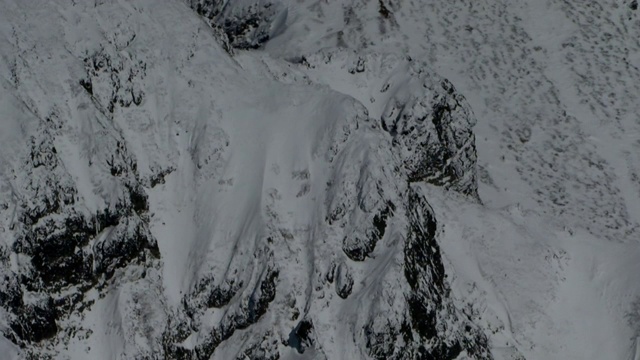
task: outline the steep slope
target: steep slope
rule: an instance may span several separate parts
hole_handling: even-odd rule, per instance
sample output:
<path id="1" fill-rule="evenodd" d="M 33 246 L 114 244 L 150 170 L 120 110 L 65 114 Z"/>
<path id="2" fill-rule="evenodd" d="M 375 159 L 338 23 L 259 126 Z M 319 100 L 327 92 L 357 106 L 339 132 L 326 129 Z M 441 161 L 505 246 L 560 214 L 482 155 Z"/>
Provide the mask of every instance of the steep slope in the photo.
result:
<path id="1" fill-rule="evenodd" d="M 479 194 L 486 207 L 469 218 L 459 217 L 457 207 L 440 215 L 447 226 L 464 229 L 458 239 L 449 237 L 441 243 L 454 251 L 451 262 L 461 264 L 451 273 L 464 274 L 467 262 L 483 264 L 482 257 L 492 259 L 479 269 L 483 278 L 471 275 L 470 284 L 482 284 L 488 298 L 498 297 L 488 304 L 499 317 L 508 331 L 494 338 L 496 345 L 504 335 L 530 358 L 605 358 L 638 359 L 637 300 L 640 290 L 636 277 L 637 271 L 640 192 L 638 188 L 638 87 L 639 81 L 638 2 L 591 1 L 575 3 L 564 1 L 459 1 L 453 2 L 377 1 L 280 1 L 277 8 L 286 9 L 286 29 L 262 44 L 265 50 L 277 58 L 298 59 L 323 49 L 339 47 L 356 52 L 391 52 L 422 60 L 449 79 L 466 95 L 478 119 Z M 332 88 L 350 95 L 358 92 L 326 79 Z M 546 257 L 563 259 L 564 266 L 549 266 Z M 510 226 L 525 227 L 527 231 L 505 232 Z M 466 244 L 468 237 L 491 248 Z M 520 241 L 530 244 L 525 250 L 511 246 Z M 540 235 L 537 227 L 551 230 Z M 461 255 L 459 247 L 467 248 Z"/>
<path id="2" fill-rule="evenodd" d="M 155 0 L 76 2 L 59 0 L 43 3 L 3 1 L 0 17 L 0 139 L 3 145 L 0 164 L 0 349 L 10 358 L 228 359 L 371 358 L 422 359 L 640 359 L 638 233 L 640 190 L 638 186 L 638 17 L 636 3 L 543 1 L 496 2 L 278 1 Z"/>
<path id="3" fill-rule="evenodd" d="M 610 240 L 637 240 L 639 191 L 636 182 L 638 161 L 635 157 L 638 131 L 636 94 L 639 72 L 638 11 L 629 3 L 591 1 L 575 5 L 566 1 L 470 2 L 372 2 L 355 0 L 336 2 L 280 0 L 278 8 L 286 9 L 286 29 L 264 44 L 266 50 L 275 57 L 294 58 L 314 53 L 321 49 L 337 47 L 360 51 L 391 52 L 422 60 L 456 84 L 469 99 L 474 110 L 483 121 L 478 126 L 478 139 L 485 176 L 486 200 L 499 206 L 518 203 L 531 209 L 544 209 L 552 216 L 561 216 L 567 225 L 586 228 L 596 236 Z"/>
<path id="4" fill-rule="evenodd" d="M 443 233 L 422 184 L 434 184 L 445 190 L 454 190 L 473 203 L 477 198 L 473 117 L 463 96 L 424 65 L 399 56 L 328 51 L 295 63 L 276 60 L 259 52 L 229 54 L 231 47 L 250 48 L 264 40 L 254 32 L 240 33 L 230 22 L 218 29 L 213 11 L 176 1 L 74 2 L 59 0 L 41 4 L 4 2 L 1 16 L 2 142 L 6 150 L 0 158 L 2 281 L 0 288 L 5 353 L 28 358 L 113 359 L 303 358 L 490 359 L 491 350 L 473 305 L 453 296 L 438 241 Z M 344 67 L 362 86 L 351 95 L 331 88 L 352 83 L 336 77 L 330 88 L 319 79 Z"/>

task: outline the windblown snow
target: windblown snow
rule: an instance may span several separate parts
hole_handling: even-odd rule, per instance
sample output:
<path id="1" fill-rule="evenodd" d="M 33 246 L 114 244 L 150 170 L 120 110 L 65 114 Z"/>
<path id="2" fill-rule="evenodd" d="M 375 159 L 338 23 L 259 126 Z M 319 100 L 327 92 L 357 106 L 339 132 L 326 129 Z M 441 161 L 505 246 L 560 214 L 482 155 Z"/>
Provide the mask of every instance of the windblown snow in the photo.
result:
<path id="1" fill-rule="evenodd" d="M 640 360 L 640 101 L 640 15 L 636 1 L 570 1 L 557 0 L 483 1 L 240 0 L 23 1 L 3 0 L 0 15 L 0 349 L 3 359 L 600 359 Z"/>

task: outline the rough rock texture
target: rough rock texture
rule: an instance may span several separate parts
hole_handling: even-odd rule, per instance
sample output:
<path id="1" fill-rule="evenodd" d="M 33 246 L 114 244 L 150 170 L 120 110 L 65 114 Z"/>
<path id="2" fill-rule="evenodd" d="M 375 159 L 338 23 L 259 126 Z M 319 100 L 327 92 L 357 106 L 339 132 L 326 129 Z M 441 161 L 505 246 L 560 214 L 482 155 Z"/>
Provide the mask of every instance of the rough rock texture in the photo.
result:
<path id="1" fill-rule="evenodd" d="M 236 1 L 232 2 L 217 0 L 189 0 L 190 6 L 200 15 L 207 19 L 211 25 L 222 30 L 227 37 L 230 46 L 239 49 L 257 49 L 272 37 L 277 34 L 278 28 L 286 20 L 287 12 L 280 2 L 271 0 L 251 1 Z"/>
<path id="2" fill-rule="evenodd" d="M 43 7 L 8 8 L 3 22 L 25 12 L 32 19 L 46 10 L 54 14 L 46 24 L 15 24 L 15 42 L 1 45 L 11 53 L 22 53 L 19 63 L 2 58 L 2 67 L 13 67 L 13 84 L 3 84 L 1 96 L 15 109 L 5 128 L 16 127 L 15 153 L 3 155 L 0 169 L 1 213 L 0 304 L 4 311 L 2 334 L 32 358 L 225 359 L 277 359 L 293 354 L 313 354 L 316 358 L 455 359 L 462 354 L 474 359 L 492 359 L 486 337 L 473 316 L 451 294 L 439 248 L 440 228 L 420 184 L 432 184 L 477 198 L 473 118 L 464 99 L 449 82 L 428 71 L 427 66 L 399 56 L 329 50 L 290 62 L 270 58 L 261 53 L 228 54 L 225 41 L 240 49 L 255 49 L 272 37 L 287 15 L 277 3 L 189 1 L 195 12 L 180 2 L 137 0 L 129 4 L 105 2 L 71 4 L 60 0 Z M 340 83 L 362 83 L 359 88 L 340 89 Z M 225 36 L 201 22 L 224 29 Z"/>
<path id="3" fill-rule="evenodd" d="M 16 284 L 12 277 L 17 277 L 21 290 L 14 290 L 39 300 L 33 304 L 22 304 L 16 299 L 8 303 L 17 317 L 11 324 L 12 331 L 6 334 L 24 347 L 29 342 L 38 342 L 57 334 L 56 320 L 85 306 L 85 293 L 95 287 L 102 288 L 118 268 L 122 268 L 133 262 L 145 263 L 148 258 L 158 258 L 160 254 L 155 241 L 148 228 L 148 208 L 147 197 L 137 178 L 135 159 L 128 154 L 123 140 L 113 139 L 114 132 L 103 128 L 102 133 L 104 146 L 92 161 L 100 162 L 110 172 L 104 175 L 116 187 L 110 204 L 95 212 L 88 211 L 79 199 L 76 186 L 54 144 L 54 140 L 61 131 L 62 120 L 57 118 L 57 114 L 52 114 L 40 122 L 27 145 L 26 157 L 22 158 L 23 170 L 15 179 L 14 221 L 12 225 L 12 251 L 19 259 L 19 265 L 25 269 L 19 273 L 7 274 L 10 284 Z"/>
<path id="4" fill-rule="evenodd" d="M 470 106 L 463 95 L 457 91 L 451 82 L 434 73 L 426 62 L 393 54 L 345 50 L 336 51 L 325 50 L 294 61 L 308 68 L 315 81 L 325 83 L 338 91 L 344 92 L 359 99 L 367 108 L 371 117 L 379 118 L 380 127 L 392 137 L 392 151 L 400 158 L 410 182 L 425 182 L 456 191 L 477 199 L 477 181 L 475 136 L 472 130 L 475 122 Z M 394 204 L 390 204 L 377 215 L 377 232 L 384 233 L 386 219 L 393 211 Z"/>
<path id="5" fill-rule="evenodd" d="M 424 95 L 407 99 L 396 98 L 389 104 L 382 117 L 382 127 L 392 135 L 395 141 L 403 150 L 402 158 L 411 182 L 418 182 L 422 181 L 450 188 L 468 195 L 477 196 L 477 182 L 474 168 L 476 160 L 475 138 L 472 129 L 475 120 L 469 114 L 469 108 L 464 99 L 447 79 L 443 79 L 440 84 L 441 88 L 437 90 L 437 84 L 424 82 L 423 88 L 432 89 L 436 87 L 437 91 L 427 91 Z"/>

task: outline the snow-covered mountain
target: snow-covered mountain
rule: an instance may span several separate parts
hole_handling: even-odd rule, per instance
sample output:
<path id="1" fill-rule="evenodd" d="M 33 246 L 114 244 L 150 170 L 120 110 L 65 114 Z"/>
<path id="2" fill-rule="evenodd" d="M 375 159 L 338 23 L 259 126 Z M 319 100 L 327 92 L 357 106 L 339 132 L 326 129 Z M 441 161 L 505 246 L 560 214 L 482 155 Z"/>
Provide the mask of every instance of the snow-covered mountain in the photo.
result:
<path id="1" fill-rule="evenodd" d="M 640 219 L 639 22 L 636 2 L 494 1 L 487 2 L 255 0 L 3 1 L 0 16 L 0 266 L 0 350 L 8 359 L 640 359 Z"/>

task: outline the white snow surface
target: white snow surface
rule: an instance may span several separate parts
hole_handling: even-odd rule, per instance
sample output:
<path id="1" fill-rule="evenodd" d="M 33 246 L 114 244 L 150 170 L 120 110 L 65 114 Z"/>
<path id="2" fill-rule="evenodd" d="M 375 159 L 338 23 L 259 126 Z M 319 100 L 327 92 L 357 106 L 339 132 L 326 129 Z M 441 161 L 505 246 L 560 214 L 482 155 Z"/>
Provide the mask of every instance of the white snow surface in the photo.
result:
<path id="1" fill-rule="evenodd" d="M 403 188 L 390 170 L 395 161 L 380 150 L 391 145 L 379 132 L 354 132 L 356 127 L 375 127 L 368 118 L 379 119 L 389 99 L 377 90 L 390 78 L 400 88 L 409 86 L 407 57 L 425 61 L 433 71 L 449 79 L 468 100 L 476 116 L 480 202 L 429 184 L 417 186 L 435 210 L 441 247 L 456 306 L 472 304 L 489 339 L 495 359 L 585 359 L 640 360 L 640 120 L 640 26 L 639 13 L 620 1 L 519 0 L 515 1 L 280 1 L 287 14 L 278 18 L 276 35 L 262 50 L 226 54 L 210 27 L 179 0 L 85 1 L 52 0 L 46 2 L 2 0 L 0 18 L 0 206 L 0 239 L 8 247 L 14 242 L 10 234 L 26 143 L 37 133 L 42 118 L 60 119 L 54 142 L 66 175 L 75 185 L 88 213 L 105 207 L 120 190 L 96 169 L 108 140 L 101 129 L 119 132 L 136 158 L 141 179 L 167 170 L 164 183 L 148 189 L 152 230 L 162 255 L 158 267 L 143 270 L 134 266 L 121 271 L 121 279 L 82 316 L 58 325 L 92 329 L 72 336 L 68 344 L 45 350 L 67 359 L 123 359 L 135 349 L 160 350 L 155 340 L 183 297 L 205 273 L 220 282 L 239 273 L 252 274 L 253 285 L 266 257 L 255 253 L 269 240 L 280 250 L 271 260 L 283 266 L 278 287 L 293 290 L 275 301 L 293 302 L 302 313 L 312 313 L 323 336 L 319 341 L 328 359 L 366 358 L 348 335 L 374 307 L 369 298 L 391 288 L 401 247 L 389 234 L 376 248 L 374 261 L 352 265 L 357 280 L 353 296 L 341 302 L 327 289 L 325 301 L 313 290 L 331 262 L 346 261 L 339 246 L 326 239 L 340 238 L 340 231 L 323 225 L 326 212 L 341 191 L 367 192 L 363 178 L 383 179 L 387 193 Z M 135 82 L 145 94 L 142 104 L 108 112 L 97 81 L 92 97 L 77 85 L 86 72 L 83 58 L 102 49 L 129 70 L 144 62 L 146 75 Z M 252 333 L 240 329 L 217 349 L 212 359 L 234 359 Z M 274 332 L 288 334 L 293 323 L 286 312 L 256 324 Z M 333 62 L 309 69 L 284 61 L 302 56 L 321 58 L 331 53 Z M 350 74 L 347 67 L 360 55 L 375 69 L 360 75 Z M 20 350 L 0 336 L 0 357 L 21 359 Z M 292 349 L 283 359 L 314 359 L 313 350 L 300 355 Z M 223 315 L 213 310 L 202 316 L 213 321 Z M 401 224 L 390 223 L 387 233 L 400 232 Z M 195 344 L 206 329 L 187 338 Z M 380 16 L 381 4 L 388 8 L 389 17 Z M 11 262 L 22 271 L 20 258 Z"/>
<path id="2" fill-rule="evenodd" d="M 637 321 L 640 200 L 640 123 L 639 119 L 640 69 L 640 13 L 631 7 L 631 2 L 550 0 L 425 2 L 409 1 L 381 2 L 349 1 L 283 1 L 288 7 L 287 31 L 266 44 L 266 50 L 275 57 L 290 57 L 336 46 L 359 51 L 395 52 L 427 61 L 437 72 L 452 81 L 470 103 L 478 122 L 475 128 L 478 149 L 479 191 L 484 207 L 462 204 L 451 206 L 452 199 L 442 200 L 443 208 L 430 198 L 441 223 L 456 235 L 446 234 L 440 242 L 460 283 L 474 284 L 490 300 L 486 305 L 510 327 L 507 341 L 529 359 L 638 359 L 640 352 Z M 329 74 L 323 77 L 334 89 L 358 97 L 358 92 L 345 88 Z M 389 12 L 386 18 L 379 13 L 383 7 Z"/>

